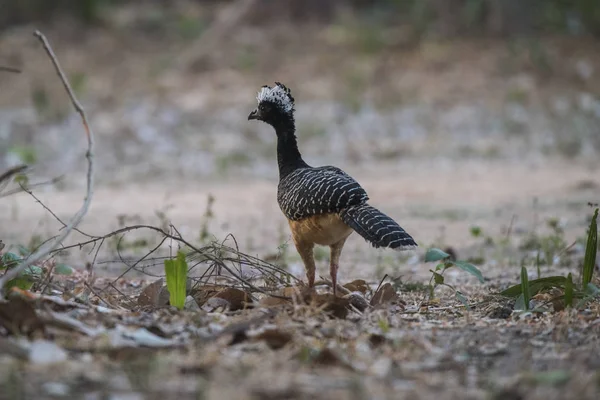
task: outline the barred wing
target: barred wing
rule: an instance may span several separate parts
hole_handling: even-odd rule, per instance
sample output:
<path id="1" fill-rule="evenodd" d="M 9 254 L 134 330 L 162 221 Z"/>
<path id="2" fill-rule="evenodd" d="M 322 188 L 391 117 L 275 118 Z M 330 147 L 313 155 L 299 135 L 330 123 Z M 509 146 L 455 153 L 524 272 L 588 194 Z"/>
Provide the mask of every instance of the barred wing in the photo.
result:
<path id="1" fill-rule="evenodd" d="M 278 186 L 278 202 L 283 212 L 289 220 L 299 220 L 314 215 L 327 213 L 338 212 L 349 206 L 363 204 L 368 200 L 368 196 L 364 189 L 352 178 L 340 169 L 332 166 L 314 168 L 310 167 L 297 169 L 282 179 Z"/>

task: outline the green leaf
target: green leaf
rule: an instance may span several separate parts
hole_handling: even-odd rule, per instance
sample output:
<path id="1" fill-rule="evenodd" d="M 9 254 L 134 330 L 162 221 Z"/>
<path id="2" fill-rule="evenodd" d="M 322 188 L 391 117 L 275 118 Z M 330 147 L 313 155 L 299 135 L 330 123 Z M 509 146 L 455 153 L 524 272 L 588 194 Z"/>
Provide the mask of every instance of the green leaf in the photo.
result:
<path id="1" fill-rule="evenodd" d="M 529 308 L 529 304 L 531 297 L 530 292 L 530 288 L 528 280 L 527 269 L 523 266 L 521 270 L 521 289 L 523 297 L 524 310 L 528 310 Z"/>
<path id="2" fill-rule="evenodd" d="M 594 297 L 600 294 L 600 288 L 596 287 L 594 284 L 590 283 L 588 283 L 585 288 L 585 293 L 587 296 Z"/>
<path id="3" fill-rule="evenodd" d="M 444 284 L 444 276 L 436 272 L 433 272 L 435 284 L 437 285 L 441 285 Z"/>
<path id="4" fill-rule="evenodd" d="M 477 226 L 473 226 L 470 228 L 470 232 L 472 236 L 476 238 L 482 235 L 482 231 L 481 227 Z"/>
<path id="5" fill-rule="evenodd" d="M 467 298 L 459 291 L 455 291 L 455 295 L 458 301 L 459 301 L 464 305 L 467 310 L 470 310 L 470 306 Z"/>
<path id="6" fill-rule="evenodd" d="M 187 263 L 185 259 L 185 254 L 180 250 L 177 255 L 176 259 L 166 260 L 164 261 L 167 285 L 170 296 L 170 304 L 176 307 L 180 310 L 184 308 L 186 296 L 187 273 L 188 269 Z"/>
<path id="7" fill-rule="evenodd" d="M 16 174 L 13 179 L 14 183 L 19 184 L 26 187 L 27 186 L 29 182 L 29 178 L 26 174 L 22 173 L 18 173 L 20 174 Z"/>
<path id="8" fill-rule="evenodd" d="M 480 282 L 480 283 L 484 283 L 484 279 L 479 269 L 473 265 L 467 262 L 463 261 L 455 261 L 452 263 L 462 270 L 476 277 Z"/>
<path id="9" fill-rule="evenodd" d="M 21 257 L 13 253 L 9 252 L 3 254 L 1 258 L 0 269 L 9 269 L 15 266 L 21 261 Z"/>
<path id="10" fill-rule="evenodd" d="M 560 386 L 565 384 L 571 379 L 572 375 L 570 371 L 566 370 L 551 370 L 537 373 L 532 376 L 532 380 L 537 383 L 542 384 L 554 386 Z"/>
<path id="11" fill-rule="evenodd" d="M 16 278 L 12 280 L 7 283 L 7 288 L 16 287 L 24 290 L 28 290 L 32 287 L 33 283 L 41 279 L 43 275 L 43 271 L 41 267 L 35 266 L 30 266 L 20 273 Z"/>
<path id="12" fill-rule="evenodd" d="M 529 281 L 530 293 L 534 295 L 543 290 L 554 288 L 564 288 L 566 280 L 565 276 L 552 276 L 533 280 Z M 515 298 L 522 294 L 522 285 L 518 284 L 508 288 L 498 294 L 508 297 L 511 297 Z"/>
<path id="13" fill-rule="evenodd" d="M 13 287 L 16 287 L 23 290 L 29 290 L 32 286 L 34 282 L 35 281 L 26 276 L 20 276 L 8 282 L 6 287 L 9 289 Z"/>
<path id="14" fill-rule="evenodd" d="M 454 266 L 454 263 L 450 261 L 446 261 L 441 263 L 440 263 L 436 266 L 435 270 L 437 271 L 441 270 L 445 270 L 450 268 Z"/>
<path id="15" fill-rule="evenodd" d="M 599 295 L 600 295 L 600 288 L 596 287 L 593 283 L 588 283 L 584 289 L 583 293 L 577 293 L 581 299 L 576 306 L 576 308 L 583 308 L 589 300 L 593 299 L 594 298 Z"/>
<path id="16" fill-rule="evenodd" d="M 19 254 L 23 257 L 26 257 L 30 255 L 31 253 L 31 251 L 26 247 L 22 245 L 19 245 L 17 246 Z"/>
<path id="17" fill-rule="evenodd" d="M 426 253 L 425 258 L 425 262 L 433 262 L 442 260 L 451 256 L 447 253 L 437 248 L 430 248 Z"/>
<path id="18" fill-rule="evenodd" d="M 62 264 L 56 264 L 55 269 L 54 267 L 54 272 L 60 275 L 72 275 L 73 273 L 73 268 L 70 266 L 60 263 Z"/>
<path id="19" fill-rule="evenodd" d="M 41 277 L 43 274 L 43 270 L 41 267 L 35 266 L 30 266 L 26 268 L 21 272 L 20 276 L 25 276 L 36 279 Z"/>
<path id="20" fill-rule="evenodd" d="M 564 297 L 565 308 L 566 307 L 572 307 L 573 303 L 573 284 L 572 275 L 573 274 L 569 273 L 565 282 Z"/>
<path id="21" fill-rule="evenodd" d="M 596 261 L 598 238 L 597 223 L 598 213 L 600 209 L 596 208 L 590 224 L 587 241 L 585 254 L 582 272 L 582 287 L 585 288 L 587 284 L 591 282 L 595 266 Z"/>
<path id="22" fill-rule="evenodd" d="M 525 303 L 524 302 L 524 298 L 522 294 L 520 294 L 517 298 L 515 302 L 514 309 L 518 311 L 525 311 L 526 309 Z"/>

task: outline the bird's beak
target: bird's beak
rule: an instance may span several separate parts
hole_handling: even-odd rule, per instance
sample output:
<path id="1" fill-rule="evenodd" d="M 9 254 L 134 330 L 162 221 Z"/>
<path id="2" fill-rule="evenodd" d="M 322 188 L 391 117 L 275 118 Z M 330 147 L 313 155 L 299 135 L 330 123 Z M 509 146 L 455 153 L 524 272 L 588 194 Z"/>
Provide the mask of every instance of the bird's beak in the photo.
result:
<path id="1" fill-rule="evenodd" d="M 258 109 L 256 109 L 250 113 L 248 117 L 248 120 L 253 120 L 260 119 L 260 115 L 258 111 Z"/>

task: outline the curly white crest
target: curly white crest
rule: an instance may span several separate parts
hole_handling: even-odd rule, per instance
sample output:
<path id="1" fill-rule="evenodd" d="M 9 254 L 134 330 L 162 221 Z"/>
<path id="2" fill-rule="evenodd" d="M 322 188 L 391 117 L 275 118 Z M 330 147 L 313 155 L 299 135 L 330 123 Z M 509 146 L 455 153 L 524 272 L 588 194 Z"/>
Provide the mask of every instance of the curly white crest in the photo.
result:
<path id="1" fill-rule="evenodd" d="M 259 104 L 264 101 L 267 101 L 275 104 L 279 106 L 284 112 L 289 113 L 294 110 L 294 101 L 290 94 L 288 89 L 284 86 L 279 83 L 272 88 L 268 86 L 263 86 L 257 95 L 257 100 Z"/>

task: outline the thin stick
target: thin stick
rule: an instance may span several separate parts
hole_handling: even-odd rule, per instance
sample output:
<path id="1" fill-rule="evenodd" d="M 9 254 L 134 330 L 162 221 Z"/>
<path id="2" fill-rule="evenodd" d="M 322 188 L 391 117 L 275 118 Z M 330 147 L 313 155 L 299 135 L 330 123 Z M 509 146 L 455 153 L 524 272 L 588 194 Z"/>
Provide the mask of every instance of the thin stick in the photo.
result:
<path id="1" fill-rule="evenodd" d="M 38 203 L 58 221 L 63 227 L 60 229 L 64 229 L 67 225 L 64 221 L 60 219 L 57 215 L 36 196 L 35 195 L 29 188 L 24 186 L 25 185 L 20 184 L 21 189 L 31 196 Z M 89 238 L 100 238 L 97 236 L 91 235 L 84 232 L 76 228 L 74 228 L 74 230 L 83 235 Z"/>
<path id="2" fill-rule="evenodd" d="M 0 66 L 0 71 L 6 72 L 17 73 L 19 73 L 18 74 L 22 72 L 20 69 L 14 67 L 4 66 Z"/>
<path id="3" fill-rule="evenodd" d="M 9 182 L 3 182 L 5 183 L 0 183 L 0 198 L 2 198 L 10 196 L 21 192 L 22 191 L 21 187 L 12 189 L 11 190 L 3 191 L 5 187 Z M 31 189 L 45 185 L 57 183 L 59 179 L 54 178 L 54 179 L 49 180 L 35 183 L 31 184 L 27 184 L 27 188 L 31 190 Z"/>
<path id="4" fill-rule="evenodd" d="M 94 295 L 110 308 L 116 309 L 115 308 L 115 307 L 109 303 L 96 292 L 91 286 L 91 285 L 84 281 L 84 285 L 88 288 L 93 295 Z"/>
<path id="5" fill-rule="evenodd" d="M 27 165 L 19 165 L 8 170 L 1 175 L 0 176 L 0 182 L 2 182 L 6 180 L 14 175 L 22 172 L 26 170 L 28 167 Z"/>
<path id="6" fill-rule="evenodd" d="M 46 257 L 64 241 L 74 228 L 78 226 L 88 211 L 93 195 L 95 165 L 94 164 L 94 136 L 92 131 L 89 126 L 85 112 L 79 102 L 76 98 L 70 85 L 52 49 L 45 36 L 39 31 L 35 31 L 34 36 L 40 40 L 56 71 L 76 111 L 80 114 L 86 135 L 88 144 L 86 158 L 88 162 L 87 179 L 87 188 L 85 197 L 81 208 L 77 211 L 61 233 L 53 240 L 41 247 L 29 256 L 19 265 L 9 271 L 0 278 L 0 298 L 4 298 L 4 288 L 7 282 L 15 278 L 28 267 L 37 263 Z"/>

